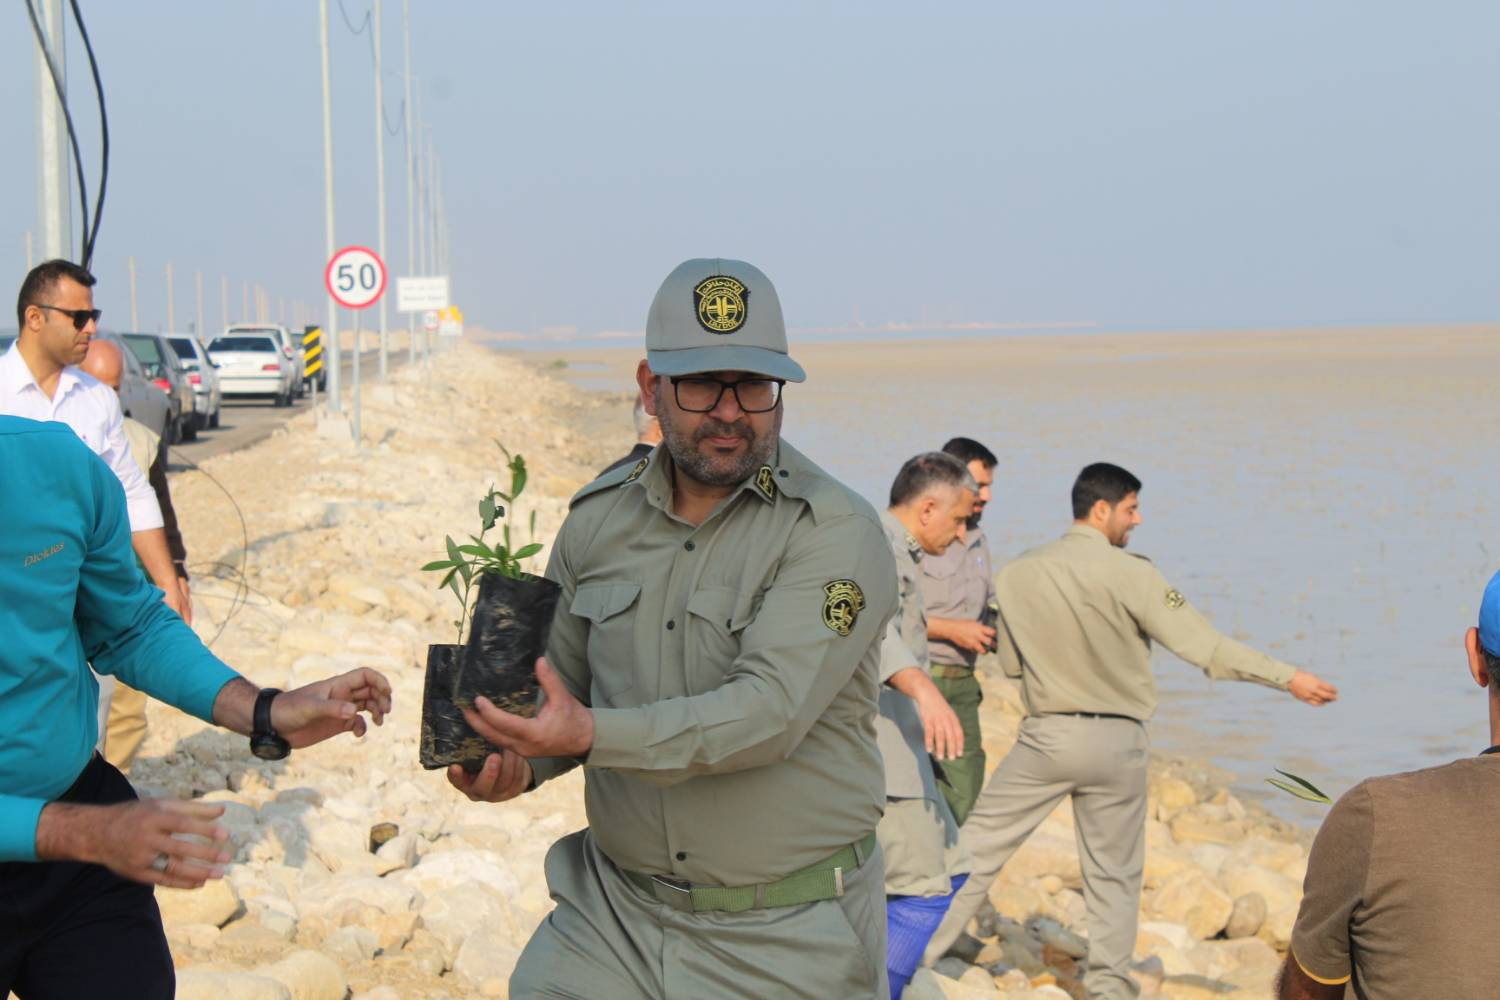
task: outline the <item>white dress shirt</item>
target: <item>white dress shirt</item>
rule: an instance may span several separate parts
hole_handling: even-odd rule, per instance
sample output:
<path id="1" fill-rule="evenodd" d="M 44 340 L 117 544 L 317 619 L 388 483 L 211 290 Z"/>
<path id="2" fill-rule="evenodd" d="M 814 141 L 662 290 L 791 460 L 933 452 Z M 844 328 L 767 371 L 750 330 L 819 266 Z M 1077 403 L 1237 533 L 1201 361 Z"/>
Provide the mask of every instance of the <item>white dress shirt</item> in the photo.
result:
<path id="1" fill-rule="evenodd" d="M 164 523 L 154 491 L 132 458 L 123 423 L 123 415 L 117 394 L 108 386 L 73 366 L 66 366 L 60 374 L 54 397 L 49 399 L 36 382 L 16 343 L 0 359 L 0 413 L 42 421 L 57 421 L 65 424 L 110 467 L 123 486 L 126 496 L 129 523 L 132 532 L 161 528 Z"/>

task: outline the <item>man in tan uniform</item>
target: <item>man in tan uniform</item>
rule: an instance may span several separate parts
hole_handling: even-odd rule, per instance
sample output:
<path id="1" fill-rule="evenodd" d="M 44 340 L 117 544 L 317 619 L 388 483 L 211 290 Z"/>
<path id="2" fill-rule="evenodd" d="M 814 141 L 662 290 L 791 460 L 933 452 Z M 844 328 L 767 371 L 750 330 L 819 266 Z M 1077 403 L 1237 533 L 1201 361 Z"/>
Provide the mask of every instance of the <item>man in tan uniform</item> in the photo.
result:
<path id="1" fill-rule="evenodd" d="M 1337 690 L 1314 676 L 1221 635 L 1147 559 L 1124 552 L 1130 532 L 1139 524 L 1139 480 L 1120 467 L 1100 462 L 1083 469 L 1071 490 L 1075 525 L 1060 539 L 1023 554 L 1002 569 L 995 580 L 1000 613 L 999 658 L 1007 675 L 1020 680 L 1026 712 L 1016 744 L 985 787 L 962 830 L 961 842 L 973 858 L 971 877 L 955 899 L 926 952 L 928 963 L 941 957 L 973 916 L 1006 860 L 1065 797 L 1072 797 L 1088 917 L 1089 951 L 1085 985 L 1091 997 L 1112 1000 L 1137 997 L 1140 988 L 1127 972 L 1135 943 L 1144 852 L 1148 752 L 1145 728 L 1157 701 L 1150 663 L 1150 643 L 1153 639 L 1214 678 L 1252 681 L 1287 691 L 1313 706 L 1336 699 Z"/>
<path id="2" fill-rule="evenodd" d="M 994 590 L 989 547 L 979 519 L 990 498 L 997 458 L 987 447 L 968 437 L 954 437 L 944 444 L 942 450 L 964 464 L 977 485 L 977 497 L 961 538 L 941 553 L 922 559 L 921 568 L 933 681 L 955 712 L 963 727 L 964 745 L 962 757 L 943 763 L 942 791 L 959 825 L 965 821 L 984 783 L 986 757 L 983 748 L 979 714 L 983 696 L 974 672 L 978 655 L 994 650 L 993 618 Z"/>
<path id="3" fill-rule="evenodd" d="M 1429 997 L 1447 1000 L 1488 1000 L 1500 992 L 1500 959 L 1489 918 L 1500 895 L 1500 868 L 1495 865 L 1493 845 L 1496 813 L 1500 811 L 1500 572 L 1492 575 L 1481 600 L 1477 627 L 1470 627 L 1463 638 L 1469 677 L 1488 692 L 1489 747 L 1480 754 L 1438 767 L 1365 780 L 1340 798 L 1323 823 L 1311 850 L 1301 904 L 1284 969 L 1279 996 L 1284 1000 L 1341 1000 L 1349 992 L 1363 1000 L 1404 1000 Z"/>
<path id="4" fill-rule="evenodd" d="M 888 970 L 893 996 L 899 996 L 917 965 L 955 887 L 969 868 L 958 846 L 958 825 L 941 791 L 933 757 L 944 764 L 963 757 L 965 736 L 959 719 L 929 674 L 928 626 L 920 565 L 926 557 L 940 555 L 963 536 L 978 488 L 961 462 L 939 451 L 918 455 L 903 464 L 891 486 L 889 508 L 880 517 L 896 563 L 899 601 L 881 649 L 878 740 L 886 776 L 886 809 L 877 831 L 886 864 Z"/>
<path id="5" fill-rule="evenodd" d="M 505 750 L 472 777 L 452 768 L 448 779 L 473 799 L 501 801 L 583 764 L 589 827 L 554 844 L 545 867 L 556 908 L 531 938 L 510 981 L 511 998 L 885 998 L 883 866 L 875 835 L 885 796 L 874 727 L 881 637 L 895 606 L 895 571 L 875 511 L 779 437 L 784 382 L 803 380 L 803 370 L 788 357 L 780 304 L 769 280 L 753 266 L 733 260 L 691 260 L 669 274 L 651 306 L 638 381 L 647 409 L 659 417 L 665 441 L 649 458 L 600 478 L 577 495 L 552 551 L 547 575 L 563 588 L 546 658 L 537 663 L 545 699 L 534 720 L 510 716 L 482 700 L 468 718 L 477 731 Z"/>

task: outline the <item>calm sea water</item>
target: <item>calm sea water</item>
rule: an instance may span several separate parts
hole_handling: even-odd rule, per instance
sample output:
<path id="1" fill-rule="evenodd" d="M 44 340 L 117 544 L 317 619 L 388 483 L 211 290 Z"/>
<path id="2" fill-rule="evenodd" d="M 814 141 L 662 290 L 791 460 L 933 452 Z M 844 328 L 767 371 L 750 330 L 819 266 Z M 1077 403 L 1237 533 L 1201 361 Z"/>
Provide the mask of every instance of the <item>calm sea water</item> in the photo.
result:
<path id="1" fill-rule="evenodd" d="M 984 524 L 997 562 L 1060 534 L 1069 524 L 1068 490 L 1078 469 L 1095 459 L 1118 462 L 1142 477 L 1143 524 L 1131 542 L 1226 633 L 1333 681 L 1342 689 L 1338 704 L 1317 710 L 1254 684 L 1209 681 L 1196 669 L 1159 650 L 1155 666 L 1162 702 L 1151 732 L 1156 748 L 1204 757 L 1236 774 L 1238 789 L 1291 818 L 1314 823 L 1323 810 L 1293 801 L 1263 784 L 1276 766 L 1305 775 L 1336 796 L 1365 776 L 1428 766 L 1476 753 L 1488 744 L 1484 692 L 1468 680 L 1460 640 L 1476 616 L 1481 586 L 1500 565 L 1495 515 L 1500 501 L 1500 395 L 1490 388 L 1500 349 L 1486 363 L 1415 343 L 1410 350 L 1370 357 L 1340 349 L 1280 357 L 1194 358 L 1151 350 L 1011 367 L 977 364 L 960 349 L 923 346 L 882 375 L 821 365 L 806 385 L 789 387 L 784 436 L 879 506 L 901 461 L 958 433 L 984 440 L 1002 459 Z"/>

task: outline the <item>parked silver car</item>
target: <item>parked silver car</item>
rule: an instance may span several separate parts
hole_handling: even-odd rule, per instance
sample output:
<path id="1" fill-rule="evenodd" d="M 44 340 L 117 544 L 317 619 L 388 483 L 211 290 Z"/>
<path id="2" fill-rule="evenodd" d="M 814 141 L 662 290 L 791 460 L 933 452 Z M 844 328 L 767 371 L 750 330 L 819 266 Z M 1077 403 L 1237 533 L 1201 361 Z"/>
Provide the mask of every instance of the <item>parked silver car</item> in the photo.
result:
<path id="1" fill-rule="evenodd" d="M 217 338 L 208 345 L 209 356 L 219 365 L 221 391 L 224 397 L 273 396 L 276 407 L 290 405 L 296 385 L 293 363 L 286 355 L 275 338 L 266 334 L 227 334 Z"/>
<path id="2" fill-rule="evenodd" d="M 119 394 L 121 405 L 125 416 L 133 418 L 164 438 L 168 437 L 173 424 L 172 400 L 159 388 L 147 379 L 144 369 L 127 345 L 115 333 L 98 333 L 95 337 L 116 343 L 120 347 L 124 366 Z"/>
<path id="3" fill-rule="evenodd" d="M 151 382 L 172 398 L 175 424 L 174 432 L 168 436 L 169 443 L 194 440 L 200 427 L 196 419 L 194 397 L 187 370 L 163 334 L 131 333 L 119 333 L 120 338 L 135 355 Z"/>
<path id="4" fill-rule="evenodd" d="M 304 394 L 305 360 L 301 347 L 301 338 L 293 334 L 285 327 L 277 324 L 259 323 L 236 323 L 225 328 L 224 337 L 250 335 L 269 336 L 276 342 L 284 356 L 292 363 L 294 383 L 294 395 L 300 397 Z"/>
<path id="5" fill-rule="evenodd" d="M 218 428 L 220 424 L 222 397 L 217 365 L 209 357 L 206 347 L 194 336 L 168 336 L 167 340 L 187 370 L 187 379 L 193 391 L 194 409 L 199 427 Z"/>

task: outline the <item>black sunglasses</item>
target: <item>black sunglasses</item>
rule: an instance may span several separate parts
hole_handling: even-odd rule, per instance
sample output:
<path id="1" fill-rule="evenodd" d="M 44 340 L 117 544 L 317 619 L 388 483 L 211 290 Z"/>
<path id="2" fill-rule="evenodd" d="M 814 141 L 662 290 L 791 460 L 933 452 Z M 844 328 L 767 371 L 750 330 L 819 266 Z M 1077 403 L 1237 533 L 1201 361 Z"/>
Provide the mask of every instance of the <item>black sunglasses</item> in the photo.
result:
<path id="1" fill-rule="evenodd" d="M 76 331 L 82 331 L 91 321 L 97 322 L 103 313 L 101 309 L 75 310 L 37 303 L 33 303 L 37 308 L 59 312 L 70 318 Z"/>

